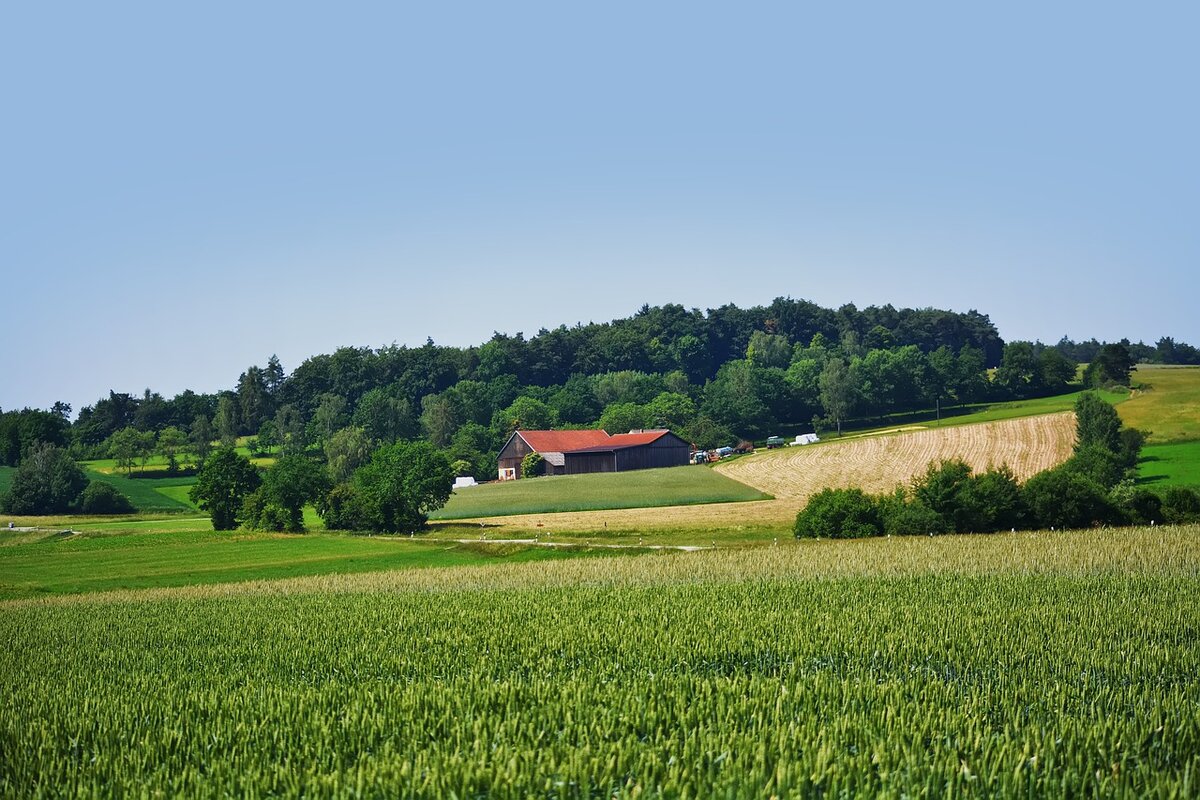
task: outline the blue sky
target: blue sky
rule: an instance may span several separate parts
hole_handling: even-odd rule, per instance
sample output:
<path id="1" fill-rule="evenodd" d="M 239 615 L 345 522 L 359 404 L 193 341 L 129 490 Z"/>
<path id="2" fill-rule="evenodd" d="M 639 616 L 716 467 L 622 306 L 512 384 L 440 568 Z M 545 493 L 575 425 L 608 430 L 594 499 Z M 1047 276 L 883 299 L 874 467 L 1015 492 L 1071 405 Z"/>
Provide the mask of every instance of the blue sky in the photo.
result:
<path id="1" fill-rule="evenodd" d="M 0 350 L 0 408 L 90 403 L 109 391 L 230 388 L 243 368 L 277 352 L 286 368 L 341 345 L 477 344 L 498 330 L 512 333 L 629 315 L 643 304 L 750 305 L 789 295 L 836 307 L 843 303 L 976 308 L 991 315 L 1005 338 L 1156 338 L 1164 334 L 1199 345 L 1200 168 L 1195 4 L 778 4 L 233 4 L 8 4 L 0 13 L 0 288 L 6 335 Z"/>

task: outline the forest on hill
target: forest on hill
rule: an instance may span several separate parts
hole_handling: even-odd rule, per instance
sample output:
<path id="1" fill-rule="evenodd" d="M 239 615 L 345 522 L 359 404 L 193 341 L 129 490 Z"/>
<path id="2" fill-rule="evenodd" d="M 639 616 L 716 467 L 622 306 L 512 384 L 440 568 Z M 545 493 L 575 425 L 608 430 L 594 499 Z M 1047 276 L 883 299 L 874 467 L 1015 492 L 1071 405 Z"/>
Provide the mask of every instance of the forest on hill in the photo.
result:
<path id="1" fill-rule="evenodd" d="M 1084 379 L 1091 384 L 1122 383 L 1136 362 L 1200 363 L 1197 349 L 1165 337 L 1152 346 L 1125 342 L 1005 342 L 986 313 L 884 306 L 825 308 L 805 300 L 778 298 L 769 305 L 742 309 L 732 304 L 705 311 L 675 305 L 645 306 L 629 318 L 538 331 L 533 337 L 496 333 L 488 342 L 472 347 L 423 346 L 347 347 L 308 358 L 288 374 L 277 358 L 245 369 L 229 389 L 215 393 L 183 392 L 169 399 L 147 388 L 141 395 L 112 391 L 71 418 L 71 408 L 61 403 L 48 410 L 27 409 L 0 414 L 0 464 L 16 465 L 37 441 L 68 448 L 76 459 L 112 457 L 127 464 L 149 452 L 168 453 L 172 466 L 203 461 L 215 440 L 229 443 L 249 435 L 252 452 L 283 455 L 307 452 L 356 465 L 382 444 L 423 438 L 447 454 L 459 473 L 492 478 L 496 452 L 514 428 L 602 427 L 611 431 L 666 426 L 703 448 L 766 435 L 781 426 L 835 427 L 845 420 L 965 403 L 1035 397 L 1066 391 L 1082 361 L 1103 365 Z"/>

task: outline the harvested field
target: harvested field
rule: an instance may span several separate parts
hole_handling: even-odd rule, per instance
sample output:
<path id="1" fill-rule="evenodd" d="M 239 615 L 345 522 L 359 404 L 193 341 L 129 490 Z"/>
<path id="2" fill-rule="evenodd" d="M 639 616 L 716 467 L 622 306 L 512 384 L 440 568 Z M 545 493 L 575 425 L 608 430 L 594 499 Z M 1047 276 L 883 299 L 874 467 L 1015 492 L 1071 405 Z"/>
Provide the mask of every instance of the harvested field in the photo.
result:
<path id="1" fill-rule="evenodd" d="M 799 506 L 812 494 L 826 487 L 857 487 L 872 493 L 885 492 L 923 472 L 929 462 L 960 457 L 977 471 L 1006 463 L 1022 481 L 1033 474 L 1061 463 L 1070 455 L 1074 441 L 1074 417 L 1071 412 L 941 429 L 926 429 L 896 435 L 865 437 L 846 442 L 833 442 L 823 445 L 791 448 L 760 454 L 717 466 L 718 472 Z"/>
<path id="2" fill-rule="evenodd" d="M 978 471 L 993 465 L 1007 464 L 1022 480 L 1041 470 L 1057 465 L 1070 455 L 1074 440 L 1074 415 L 1070 412 L 861 438 L 764 452 L 716 465 L 715 469 L 731 478 L 774 496 L 774 500 L 740 503 L 497 517 L 483 521 L 509 531 L 537 531 L 547 535 L 612 534 L 645 533 L 647 537 L 667 529 L 712 533 L 716 540 L 722 533 L 788 527 L 809 496 L 822 488 L 856 486 L 871 492 L 887 492 L 925 469 L 930 461 L 960 457 Z"/>

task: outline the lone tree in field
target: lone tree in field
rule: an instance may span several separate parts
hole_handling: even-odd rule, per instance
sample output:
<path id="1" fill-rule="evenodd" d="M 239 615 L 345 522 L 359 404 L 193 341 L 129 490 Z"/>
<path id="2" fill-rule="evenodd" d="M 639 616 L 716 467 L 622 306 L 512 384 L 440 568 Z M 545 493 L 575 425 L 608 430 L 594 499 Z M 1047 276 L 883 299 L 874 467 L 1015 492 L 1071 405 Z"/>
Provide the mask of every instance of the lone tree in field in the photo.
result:
<path id="1" fill-rule="evenodd" d="M 117 468 L 126 470 L 127 477 L 131 475 L 133 466 L 141 451 L 143 443 L 141 432 L 132 427 L 126 427 L 113 433 L 108 441 L 108 453 L 115 460 Z"/>
<path id="2" fill-rule="evenodd" d="M 414 531 L 423 527 L 428 519 L 428 513 L 443 506 L 449 498 L 455 475 L 447 456 L 427 442 L 399 442 L 376 450 L 369 463 L 355 472 L 353 484 L 363 523 L 374 530 L 382 532 L 397 532 Z"/>
<path id="3" fill-rule="evenodd" d="M 214 530 L 234 530 L 237 526 L 237 517 L 246 497 L 256 490 L 262 482 L 259 473 L 247 459 L 230 448 L 221 448 L 208 457 L 198 474 L 196 483 L 189 492 L 190 497 L 198 506 L 211 514 Z"/>

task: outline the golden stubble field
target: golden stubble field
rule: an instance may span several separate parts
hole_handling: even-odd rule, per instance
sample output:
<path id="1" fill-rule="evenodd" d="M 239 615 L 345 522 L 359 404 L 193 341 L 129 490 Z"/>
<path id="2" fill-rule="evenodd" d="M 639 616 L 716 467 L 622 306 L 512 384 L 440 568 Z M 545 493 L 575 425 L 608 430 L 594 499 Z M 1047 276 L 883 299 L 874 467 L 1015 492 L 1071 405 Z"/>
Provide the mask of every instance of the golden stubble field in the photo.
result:
<path id="1" fill-rule="evenodd" d="M 978 471 L 1005 464 L 1022 480 L 1065 461 L 1071 454 L 1075 436 L 1074 413 L 1069 412 L 1032 417 L 830 441 L 817 445 L 764 451 L 714 466 L 718 472 L 774 496 L 774 500 L 710 505 L 526 515 L 482 520 L 500 531 L 543 531 L 547 534 L 620 533 L 669 529 L 722 532 L 790 524 L 809 496 L 826 487 L 858 487 L 873 493 L 886 492 L 909 482 L 933 461 L 960 458 Z"/>

